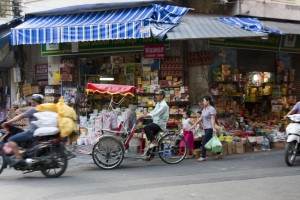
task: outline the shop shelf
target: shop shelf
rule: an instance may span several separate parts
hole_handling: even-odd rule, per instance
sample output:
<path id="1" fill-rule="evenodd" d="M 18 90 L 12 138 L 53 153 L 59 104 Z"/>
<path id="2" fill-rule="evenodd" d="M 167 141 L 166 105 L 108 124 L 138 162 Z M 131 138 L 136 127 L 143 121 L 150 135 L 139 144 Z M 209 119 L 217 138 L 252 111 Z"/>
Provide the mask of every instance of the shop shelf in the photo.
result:
<path id="1" fill-rule="evenodd" d="M 167 102 L 167 104 L 173 105 L 180 104 L 178 105 L 183 105 L 184 104 L 185 105 L 191 103 L 188 101 L 170 101 L 172 102 Z"/>

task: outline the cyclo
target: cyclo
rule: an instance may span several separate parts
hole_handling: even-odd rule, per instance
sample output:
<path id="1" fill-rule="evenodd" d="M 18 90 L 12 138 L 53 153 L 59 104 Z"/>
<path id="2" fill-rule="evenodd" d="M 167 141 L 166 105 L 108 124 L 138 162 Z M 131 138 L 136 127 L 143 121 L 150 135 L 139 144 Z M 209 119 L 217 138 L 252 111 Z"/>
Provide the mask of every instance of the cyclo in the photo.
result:
<path id="1" fill-rule="evenodd" d="M 123 120 L 120 124 L 120 128 L 117 130 L 102 129 L 99 138 L 95 143 L 91 154 L 94 162 L 98 167 L 105 169 L 112 169 L 118 167 L 122 162 L 124 158 L 125 152 L 129 147 L 129 143 L 133 137 L 138 128 L 137 123 L 140 120 L 136 118 L 135 110 L 132 110 L 130 116 Z M 176 132 L 171 132 L 158 134 L 156 138 L 158 142 L 158 146 L 152 149 L 148 149 L 149 161 L 157 154 L 163 162 L 170 164 L 176 164 L 181 162 L 185 157 L 187 153 L 187 145 L 183 136 Z M 127 96 L 134 96 L 135 90 L 134 86 L 107 84 L 94 84 L 88 83 L 86 88 L 88 93 L 110 94 L 110 102 L 108 106 L 107 111 L 114 113 L 116 116 L 115 108 L 119 107 L 124 101 Z M 117 102 L 114 101 L 114 95 L 121 95 L 121 99 Z M 131 124 L 129 121 L 135 122 Z M 141 156 L 135 158 L 142 158 Z"/>

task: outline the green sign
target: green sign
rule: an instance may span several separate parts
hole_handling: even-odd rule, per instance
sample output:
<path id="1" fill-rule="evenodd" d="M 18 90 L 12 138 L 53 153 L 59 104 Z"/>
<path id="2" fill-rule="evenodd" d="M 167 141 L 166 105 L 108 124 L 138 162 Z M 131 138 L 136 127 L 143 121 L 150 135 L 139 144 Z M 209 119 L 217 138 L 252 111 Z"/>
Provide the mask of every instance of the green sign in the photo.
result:
<path id="1" fill-rule="evenodd" d="M 138 39 L 106 40 L 92 41 L 73 43 L 46 44 L 41 45 L 42 48 L 41 53 L 42 56 L 47 56 L 70 55 L 83 54 L 98 53 L 122 52 L 135 51 L 144 51 L 144 45 L 149 44 L 165 44 L 169 46 L 169 42 L 165 41 L 161 41 L 153 38 L 145 38 L 143 39 Z"/>
<path id="2" fill-rule="evenodd" d="M 250 49 L 257 50 L 281 52 L 300 53 L 300 36 L 298 35 L 270 35 L 268 39 L 255 38 L 239 39 L 223 39 L 218 40 L 216 39 L 208 41 L 210 46 L 228 47 L 237 48 Z"/>

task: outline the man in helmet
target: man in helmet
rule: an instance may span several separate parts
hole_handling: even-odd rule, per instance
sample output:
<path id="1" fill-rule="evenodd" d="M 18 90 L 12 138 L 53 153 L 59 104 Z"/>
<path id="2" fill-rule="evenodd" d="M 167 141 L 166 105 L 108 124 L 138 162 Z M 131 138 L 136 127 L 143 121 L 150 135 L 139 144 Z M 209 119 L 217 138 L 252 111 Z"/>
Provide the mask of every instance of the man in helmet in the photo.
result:
<path id="1" fill-rule="evenodd" d="M 144 129 L 146 135 L 148 140 L 149 140 L 150 144 L 148 149 L 152 148 L 156 146 L 157 146 L 157 141 L 154 140 L 156 135 L 162 130 L 162 131 L 166 131 L 166 127 L 169 117 L 169 107 L 165 101 L 164 99 L 165 97 L 165 91 L 163 90 L 159 90 L 159 91 L 155 93 L 156 99 L 157 100 L 155 108 L 148 114 L 146 114 L 142 117 L 147 118 L 145 117 L 150 117 L 153 119 L 153 123 L 151 123 L 145 126 Z M 145 156 L 147 155 L 147 150 L 145 149 L 144 157 Z"/>
<path id="2" fill-rule="evenodd" d="M 33 94 L 31 98 L 31 106 L 33 106 L 34 107 L 30 109 L 23 113 L 18 115 L 4 123 L 2 126 L 4 127 L 4 126 L 18 121 L 24 118 L 28 118 L 29 122 L 29 125 L 26 130 L 10 137 L 8 140 L 8 144 L 11 148 L 15 156 L 15 161 L 13 165 L 22 160 L 18 150 L 18 147 L 22 144 L 27 143 L 25 144 L 31 143 L 33 138 L 33 134 L 36 128 L 37 128 L 35 124 L 31 123 L 33 121 L 37 121 L 37 119 L 34 115 L 34 113 L 38 112 L 35 107 L 42 103 L 44 98 L 43 95 L 37 94 Z"/>

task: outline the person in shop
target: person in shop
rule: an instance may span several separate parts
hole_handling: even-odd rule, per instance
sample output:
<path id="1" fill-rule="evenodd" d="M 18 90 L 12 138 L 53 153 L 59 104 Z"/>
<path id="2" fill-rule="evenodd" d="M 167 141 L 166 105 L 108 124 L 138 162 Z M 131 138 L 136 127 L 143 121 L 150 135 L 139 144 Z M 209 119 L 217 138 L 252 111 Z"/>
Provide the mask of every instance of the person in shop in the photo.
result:
<path id="1" fill-rule="evenodd" d="M 162 131 L 166 131 L 166 127 L 169 117 L 169 107 L 165 101 L 164 99 L 165 97 L 165 91 L 163 90 L 159 90 L 159 91 L 155 93 L 155 95 L 157 102 L 155 107 L 150 113 L 146 114 L 145 114 L 141 117 L 146 118 L 151 117 L 153 121 L 154 122 L 147 124 L 144 128 L 145 133 L 150 144 L 149 144 L 148 148 L 146 148 L 144 152 L 145 152 L 143 156 L 146 156 L 149 148 L 150 149 L 155 147 L 159 144 L 155 141 L 155 137 L 162 129 Z"/>
<path id="2" fill-rule="evenodd" d="M 216 122 L 216 110 L 215 108 L 211 97 L 207 95 L 203 97 L 202 102 L 199 102 L 199 104 L 203 103 L 203 108 L 201 112 L 201 116 L 193 127 L 194 129 L 196 125 L 197 124 L 202 122 L 202 125 L 205 133 L 203 139 L 202 138 L 201 152 L 201 156 L 198 160 L 199 162 L 207 160 L 206 159 L 206 152 L 205 145 L 212 137 L 214 135 L 217 133 Z M 216 159 L 221 159 L 222 157 L 221 153 L 218 153 L 217 157 L 216 155 Z"/>
<path id="3" fill-rule="evenodd" d="M 300 114 L 300 101 L 298 102 L 294 105 L 294 106 L 284 117 L 284 119 L 286 119 L 288 115 L 296 114 Z"/>
<path id="4" fill-rule="evenodd" d="M 28 144 L 32 143 L 33 139 L 33 134 L 36 129 L 37 128 L 35 124 L 31 123 L 30 122 L 28 128 L 24 131 L 12 136 L 8 139 L 8 147 L 11 148 L 14 155 L 14 159 L 12 160 L 11 161 L 11 166 L 15 166 L 14 165 L 25 161 L 23 160 L 22 160 L 20 155 L 18 149 L 21 144 Z M 41 104 L 42 104 L 44 98 L 43 95 L 39 94 L 33 94 L 31 97 L 31 106 L 34 107 L 30 109 L 25 112 L 18 115 L 7 121 L 3 124 L 2 123 L 2 127 L 5 127 L 13 123 L 28 117 L 29 122 L 35 121 L 38 119 L 33 115 L 38 112 L 36 108 L 35 107 Z"/>

